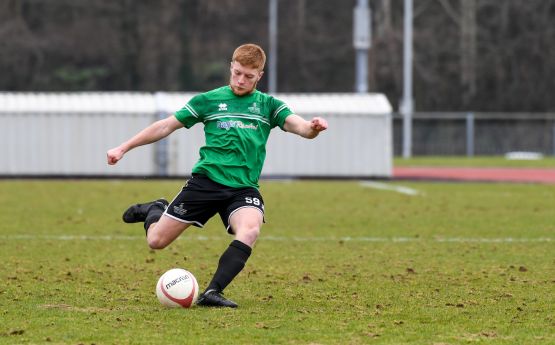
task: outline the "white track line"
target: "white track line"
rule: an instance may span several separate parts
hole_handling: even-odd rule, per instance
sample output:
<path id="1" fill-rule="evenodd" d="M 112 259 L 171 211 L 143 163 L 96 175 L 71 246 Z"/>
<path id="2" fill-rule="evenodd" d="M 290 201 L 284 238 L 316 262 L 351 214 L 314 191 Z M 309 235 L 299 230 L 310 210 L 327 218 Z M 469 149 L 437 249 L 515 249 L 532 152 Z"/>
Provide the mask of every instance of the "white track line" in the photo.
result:
<path id="1" fill-rule="evenodd" d="M 367 187 L 380 190 L 391 191 L 407 195 L 414 196 L 422 194 L 422 193 L 414 189 L 407 187 L 395 185 L 388 184 L 379 182 L 369 181 L 362 181 L 364 182 L 360 182 L 360 186 Z"/>
<path id="2" fill-rule="evenodd" d="M 291 242 L 375 242 L 392 243 L 415 242 L 459 243 L 538 243 L 555 242 L 555 238 L 546 237 L 528 238 L 514 238 L 510 237 L 502 238 L 488 238 L 444 237 L 424 238 L 408 237 L 368 237 L 364 236 L 346 237 L 337 237 L 331 236 L 327 237 L 309 236 L 266 236 L 262 235 L 259 240 L 262 241 Z M 102 236 L 98 235 L 59 235 L 17 234 L 12 235 L 0 235 L 0 240 L 6 241 L 21 240 L 80 241 L 145 241 L 144 236 L 109 235 Z M 180 239 L 188 241 L 216 241 L 229 239 L 229 237 L 219 236 L 189 236 L 185 235 Z"/>

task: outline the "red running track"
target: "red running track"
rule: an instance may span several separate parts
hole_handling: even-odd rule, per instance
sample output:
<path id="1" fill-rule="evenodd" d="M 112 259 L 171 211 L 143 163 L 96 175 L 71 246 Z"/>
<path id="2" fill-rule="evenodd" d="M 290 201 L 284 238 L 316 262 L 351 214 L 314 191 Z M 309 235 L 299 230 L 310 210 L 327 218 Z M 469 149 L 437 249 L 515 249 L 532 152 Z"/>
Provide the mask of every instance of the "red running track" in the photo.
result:
<path id="1" fill-rule="evenodd" d="M 467 168 L 437 167 L 398 167 L 393 169 L 393 178 L 398 179 L 460 181 L 507 182 L 538 183 L 544 183 L 555 184 L 555 168 Z"/>

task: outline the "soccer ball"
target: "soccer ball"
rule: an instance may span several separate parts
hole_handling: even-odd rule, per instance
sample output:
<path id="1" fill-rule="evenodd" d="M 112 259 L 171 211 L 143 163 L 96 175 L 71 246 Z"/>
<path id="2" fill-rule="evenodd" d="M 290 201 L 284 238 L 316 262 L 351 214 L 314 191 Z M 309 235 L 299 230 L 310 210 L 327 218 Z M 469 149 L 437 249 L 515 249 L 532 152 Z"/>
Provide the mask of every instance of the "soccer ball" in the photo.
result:
<path id="1" fill-rule="evenodd" d="M 198 297 L 199 291 L 199 287 L 196 279 L 193 274 L 186 270 L 179 268 L 173 268 L 164 273 L 159 279 L 156 286 L 156 294 L 160 302 L 167 307 L 179 307 L 188 308 L 194 305 Z"/>

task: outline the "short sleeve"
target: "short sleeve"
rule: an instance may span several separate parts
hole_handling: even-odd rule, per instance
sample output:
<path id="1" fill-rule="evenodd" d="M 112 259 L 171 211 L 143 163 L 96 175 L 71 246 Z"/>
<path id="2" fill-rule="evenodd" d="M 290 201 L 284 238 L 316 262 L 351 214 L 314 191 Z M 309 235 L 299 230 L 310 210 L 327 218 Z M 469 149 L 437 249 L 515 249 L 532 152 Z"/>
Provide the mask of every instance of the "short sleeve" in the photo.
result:
<path id="1" fill-rule="evenodd" d="M 202 95 L 197 95 L 190 100 L 184 107 L 176 112 L 175 116 L 186 128 L 190 128 L 197 123 L 202 121 L 202 106 L 203 102 L 202 99 Z"/>
<path id="2" fill-rule="evenodd" d="M 287 116 L 292 115 L 294 112 L 290 109 L 288 105 L 282 101 L 278 99 L 271 97 L 270 101 L 271 117 L 271 123 L 272 127 L 279 126 L 283 130 L 284 123 Z"/>

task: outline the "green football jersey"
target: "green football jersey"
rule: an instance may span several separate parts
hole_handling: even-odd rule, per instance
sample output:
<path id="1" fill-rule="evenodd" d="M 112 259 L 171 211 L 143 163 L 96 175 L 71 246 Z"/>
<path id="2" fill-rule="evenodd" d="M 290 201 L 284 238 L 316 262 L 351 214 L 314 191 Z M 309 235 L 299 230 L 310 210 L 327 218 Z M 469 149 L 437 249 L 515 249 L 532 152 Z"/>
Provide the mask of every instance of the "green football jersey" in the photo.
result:
<path id="1" fill-rule="evenodd" d="M 253 187 L 258 188 L 258 182 L 266 155 L 266 145 L 271 129 L 277 126 L 283 129 L 285 118 L 293 113 L 284 102 L 256 90 L 250 94 L 242 96 L 236 96 L 228 85 L 193 97 L 184 107 L 175 113 L 176 117 L 187 129 L 200 122 L 204 123 L 205 144 L 200 150 L 200 158 L 191 172 L 204 174 L 214 181 L 230 187 Z"/>

